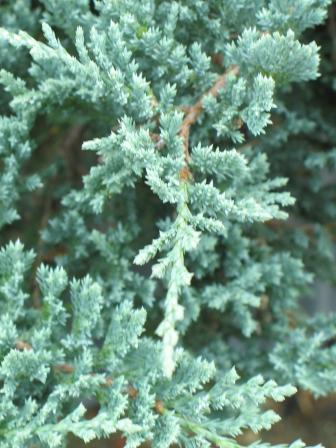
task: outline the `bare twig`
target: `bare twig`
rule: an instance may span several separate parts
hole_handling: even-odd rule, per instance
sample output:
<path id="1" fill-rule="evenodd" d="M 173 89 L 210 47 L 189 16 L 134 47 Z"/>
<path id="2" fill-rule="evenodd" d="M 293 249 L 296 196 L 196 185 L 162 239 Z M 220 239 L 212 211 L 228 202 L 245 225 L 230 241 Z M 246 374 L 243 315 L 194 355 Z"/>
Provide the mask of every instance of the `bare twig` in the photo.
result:
<path id="1" fill-rule="evenodd" d="M 183 141 L 185 165 L 180 172 L 180 178 L 186 181 L 191 178 L 191 174 L 189 168 L 190 155 L 189 152 L 189 139 L 190 129 L 193 124 L 195 124 L 204 107 L 204 98 L 210 95 L 210 96 L 217 97 L 220 91 L 224 86 L 229 75 L 238 75 L 239 69 L 237 66 L 232 66 L 223 74 L 218 77 L 214 85 L 206 92 L 202 96 L 196 103 L 190 106 L 183 105 L 179 108 L 185 115 L 184 119 L 182 123 L 179 135 L 181 136 Z M 150 135 L 157 148 L 161 150 L 164 146 L 164 143 L 161 139 L 159 134 L 151 132 Z"/>
<path id="2" fill-rule="evenodd" d="M 68 173 L 71 181 L 75 182 L 79 179 L 81 179 L 83 174 L 80 166 L 78 162 L 80 160 L 78 156 L 81 150 L 81 146 L 83 141 L 83 135 L 87 127 L 87 124 L 78 124 L 71 127 L 60 143 L 59 146 L 68 169 Z"/>
<path id="3" fill-rule="evenodd" d="M 214 85 L 193 105 L 186 108 L 186 114 L 181 127 L 180 134 L 183 140 L 185 161 L 185 166 L 181 172 L 181 178 L 185 180 L 190 177 L 189 167 L 188 167 L 190 158 L 189 149 L 189 139 L 190 129 L 192 125 L 196 122 L 203 109 L 204 103 L 204 98 L 210 95 L 210 96 L 217 97 L 220 91 L 224 86 L 229 75 L 237 75 L 240 69 L 236 66 L 233 66 L 225 72 L 225 73 L 218 77 Z"/>

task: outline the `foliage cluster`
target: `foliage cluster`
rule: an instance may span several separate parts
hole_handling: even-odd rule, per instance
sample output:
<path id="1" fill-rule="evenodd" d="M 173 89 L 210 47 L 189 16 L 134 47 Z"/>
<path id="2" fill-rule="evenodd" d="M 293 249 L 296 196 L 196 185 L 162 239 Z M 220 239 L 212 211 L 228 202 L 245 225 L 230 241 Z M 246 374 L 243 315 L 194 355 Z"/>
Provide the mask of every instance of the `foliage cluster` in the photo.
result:
<path id="1" fill-rule="evenodd" d="M 320 397 L 336 390 L 336 315 L 306 315 L 301 299 L 309 293 L 314 278 L 335 282 L 336 190 L 335 186 L 336 142 L 335 112 L 325 98 L 335 98 L 336 20 L 332 0 L 141 0 L 18 0 L 0 2 L 0 224 L 1 230 L 0 285 L 0 448 L 67 447 L 70 432 L 86 442 L 121 431 L 128 448 L 135 448 L 148 440 L 153 448 L 167 448 L 176 444 L 188 448 L 240 448 L 237 437 L 245 431 L 268 429 L 280 418 L 265 406 L 270 400 L 281 401 L 301 387 Z M 86 414 L 93 405 L 97 409 L 93 417 Z M 268 448 L 261 440 L 252 447 Z M 290 448 L 306 446 L 298 440 Z"/>

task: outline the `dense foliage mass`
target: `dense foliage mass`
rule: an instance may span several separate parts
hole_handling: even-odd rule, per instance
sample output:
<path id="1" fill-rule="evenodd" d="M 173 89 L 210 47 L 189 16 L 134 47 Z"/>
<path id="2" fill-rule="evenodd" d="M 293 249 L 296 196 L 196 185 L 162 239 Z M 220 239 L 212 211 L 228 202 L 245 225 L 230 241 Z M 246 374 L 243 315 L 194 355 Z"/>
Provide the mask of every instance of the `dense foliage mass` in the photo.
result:
<path id="1" fill-rule="evenodd" d="M 67 447 L 69 432 L 86 441 L 121 432 L 128 448 L 138 447 L 145 441 L 158 448 L 170 446 L 240 448 L 235 438 L 249 428 L 256 432 L 268 428 L 280 418 L 265 406 L 269 399 L 281 401 L 301 387 L 320 397 L 336 390 L 336 316 L 306 314 L 301 299 L 309 294 L 314 277 L 332 283 L 336 277 L 333 248 L 336 212 L 336 132 L 334 103 L 336 84 L 336 19 L 331 0 L 92 0 L 0 1 L 0 219 L 2 248 L 0 254 L 0 448 Z M 262 440 L 252 446 L 266 448 Z M 290 448 L 305 446 L 298 440 Z"/>

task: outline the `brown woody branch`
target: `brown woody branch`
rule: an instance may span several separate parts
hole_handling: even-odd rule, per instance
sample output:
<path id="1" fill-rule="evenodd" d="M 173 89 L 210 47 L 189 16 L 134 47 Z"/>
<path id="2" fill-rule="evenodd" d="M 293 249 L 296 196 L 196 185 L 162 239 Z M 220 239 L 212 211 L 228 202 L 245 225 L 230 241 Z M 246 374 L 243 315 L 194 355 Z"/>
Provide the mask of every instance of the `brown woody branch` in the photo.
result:
<path id="1" fill-rule="evenodd" d="M 214 85 L 206 92 L 202 96 L 196 103 L 190 106 L 181 106 L 180 109 L 185 115 L 181 127 L 179 135 L 181 136 L 183 141 L 185 165 L 180 172 L 181 179 L 187 181 L 191 176 L 189 168 L 190 155 L 189 150 L 189 138 L 191 126 L 195 124 L 204 107 L 204 98 L 210 95 L 210 96 L 217 97 L 220 91 L 224 86 L 229 75 L 238 75 L 239 69 L 237 66 L 232 66 L 223 74 L 218 77 Z M 164 145 L 159 134 L 151 132 L 150 136 L 158 149 L 162 149 Z"/>
<path id="2" fill-rule="evenodd" d="M 180 131 L 180 135 L 182 138 L 184 147 L 185 167 L 181 171 L 180 175 L 183 180 L 187 180 L 191 174 L 188 167 L 190 159 L 189 146 L 189 141 L 190 129 L 193 124 L 195 124 L 204 107 L 204 98 L 210 95 L 210 96 L 217 97 L 220 91 L 224 86 L 229 75 L 237 75 L 240 69 L 236 66 L 233 66 L 220 76 L 218 78 L 213 86 L 193 105 L 185 108 L 186 112 Z"/>

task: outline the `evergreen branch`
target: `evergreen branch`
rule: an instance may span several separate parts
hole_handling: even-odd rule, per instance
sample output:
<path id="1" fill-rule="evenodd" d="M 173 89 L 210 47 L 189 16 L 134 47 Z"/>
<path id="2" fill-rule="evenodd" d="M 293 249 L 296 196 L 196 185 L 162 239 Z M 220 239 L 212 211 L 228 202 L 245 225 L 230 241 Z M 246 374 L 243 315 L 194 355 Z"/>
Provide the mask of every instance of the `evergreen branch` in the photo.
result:
<path id="1" fill-rule="evenodd" d="M 217 435 L 212 432 L 199 423 L 188 420 L 183 417 L 180 417 L 180 422 L 182 427 L 196 435 L 202 436 L 203 437 L 210 442 L 215 446 L 219 448 L 242 448 L 240 444 L 233 440 L 229 438 Z"/>
<path id="2" fill-rule="evenodd" d="M 185 106 L 186 114 L 181 127 L 180 132 L 183 142 L 185 162 L 185 167 L 181 170 L 180 175 L 181 179 L 187 181 L 191 176 L 189 168 L 190 153 L 189 150 L 189 139 L 190 129 L 192 125 L 196 123 L 197 120 L 203 109 L 204 98 L 210 95 L 210 96 L 217 97 L 220 91 L 224 86 L 228 77 L 232 75 L 236 75 L 240 72 L 238 66 L 234 66 L 229 68 L 225 73 L 218 77 L 214 85 L 205 93 L 201 97 L 193 106 Z"/>
<path id="3" fill-rule="evenodd" d="M 0 5 L 0 82 L 5 94 L 0 101 L 0 227 L 4 227 L 4 241 L 20 233 L 20 239 L 31 243 L 39 227 L 44 232 L 32 251 L 25 251 L 21 242 L 9 243 L 0 250 L 0 415 L 0 448 L 67 447 L 70 432 L 87 443 L 121 431 L 127 446 L 136 448 L 147 442 L 158 448 L 182 447 L 243 448 L 235 438 L 249 428 L 256 433 L 269 428 L 279 419 L 275 412 L 263 408 L 270 398 L 280 402 L 296 391 L 290 384 L 311 389 L 315 395 L 325 395 L 335 390 L 335 316 L 299 317 L 300 295 L 305 292 L 314 274 L 333 281 L 332 220 L 335 214 L 332 173 L 336 162 L 335 130 L 329 108 L 323 109 L 323 92 L 335 91 L 331 70 L 336 55 L 331 41 L 322 52 L 313 40 L 299 39 L 306 30 L 324 22 L 329 11 L 329 33 L 335 41 L 335 9 L 331 0 L 292 0 L 289 11 L 287 2 L 226 2 L 202 0 L 195 2 L 147 0 L 140 2 L 95 2 L 95 9 L 86 1 L 43 1 L 43 9 L 35 8 L 35 2 L 20 0 Z M 68 137 L 46 148 L 40 145 L 49 124 Z M 29 218 L 36 188 L 42 188 L 39 224 L 33 229 Z M 296 223 L 304 231 L 284 242 L 284 232 L 271 231 L 266 227 L 296 228 Z M 95 157 L 82 157 L 79 153 L 85 130 L 80 123 L 87 123 L 89 140 L 81 149 L 95 152 Z M 292 218 L 285 222 L 285 208 L 295 203 L 288 189 L 300 194 Z M 142 266 L 152 261 L 152 277 L 146 269 L 134 268 L 131 260 L 137 247 L 142 247 L 133 262 Z M 225 371 L 227 365 L 237 363 L 246 381 L 240 382 L 236 370 Z M 318 80 L 320 55 L 324 58 L 322 83 Z M 245 231 L 256 222 L 267 222 L 253 232 Z M 317 79 L 305 92 L 301 83 Z M 215 329 L 208 317 L 208 309 L 218 323 Z M 328 180 L 319 182 L 318 176 L 328 170 Z M 284 188 L 288 173 L 293 173 L 289 187 Z M 328 33 L 318 30 L 320 44 Z M 41 152 L 49 155 L 40 164 L 38 159 Z M 66 170 L 61 174 L 59 151 Z M 266 448 L 270 445 L 257 442 L 253 447 Z M 160 235 L 151 239 L 157 224 Z M 312 245 L 303 232 L 313 235 Z M 300 83 L 300 88 L 290 89 L 292 83 Z M 282 148 L 282 155 L 268 149 Z M 289 448 L 303 448 L 299 441 Z M 50 180 L 41 186 L 41 176 Z M 21 217 L 22 224 L 10 225 Z M 53 210 L 53 197 L 59 205 Z M 44 39 L 40 35 L 41 18 Z"/>
<path id="4" fill-rule="evenodd" d="M 72 364 L 68 363 L 60 363 L 53 365 L 53 370 L 58 373 L 66 374 L 70 375 L 75 373 L 75 368 Z M 15 344 L 15 348 L 20 351 L 29 350 L 33 350 L 32 345 L 28 342 L 18 339 Z M 133 399 L 137 397 L 139 393 L 138 389 L 131 384 L 128 384 L 127 389 L 127 395 Z M 156 400 L 154 407 L 158 414 L 164 414 L 164 405 L 161 400 Z M 110 387 L 113 383 L 114 380 L 112 376 L 106 376 L 105 382 L 101 385 L 104 387 Z M 96 375 L 93 371 L 90 375 Z"/>

